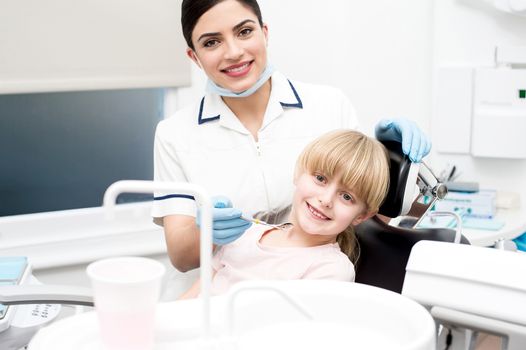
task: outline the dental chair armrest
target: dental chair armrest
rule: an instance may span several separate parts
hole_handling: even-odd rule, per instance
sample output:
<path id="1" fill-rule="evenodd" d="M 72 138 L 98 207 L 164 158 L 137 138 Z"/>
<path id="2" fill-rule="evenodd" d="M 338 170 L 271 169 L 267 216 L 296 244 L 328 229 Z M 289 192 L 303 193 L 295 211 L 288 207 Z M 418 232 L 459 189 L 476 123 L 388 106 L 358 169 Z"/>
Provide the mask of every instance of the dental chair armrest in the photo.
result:
<path id="1" fill-rule="evenodd" d="M 0 303 L 6 305 L 29 304 L 64 304 L 90 306 L 94 306 L 92 289 L 82 287 L 62 285 L 16 285 L 14 286 L 0 286 Z"/>

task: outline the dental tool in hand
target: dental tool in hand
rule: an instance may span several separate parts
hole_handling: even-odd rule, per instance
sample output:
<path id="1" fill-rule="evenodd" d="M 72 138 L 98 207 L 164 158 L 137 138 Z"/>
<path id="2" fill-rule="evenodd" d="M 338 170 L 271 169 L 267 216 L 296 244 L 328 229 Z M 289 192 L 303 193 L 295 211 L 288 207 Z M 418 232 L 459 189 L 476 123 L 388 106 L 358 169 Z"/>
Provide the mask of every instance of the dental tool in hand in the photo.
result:
<path id="1" fill-rule="evenodd" d="M 251 222 L 255 224 L 259 224 L 271 227 L 277 229 L 283 230 L 287 227 L 292 225 L 292 223 L 288 222 L 280 224 L 271 224 L 261 220 L 254 218 L 248 218 L 244 216 L 241 216 L 241 220 L 242 219 L 246 221 Z"/>

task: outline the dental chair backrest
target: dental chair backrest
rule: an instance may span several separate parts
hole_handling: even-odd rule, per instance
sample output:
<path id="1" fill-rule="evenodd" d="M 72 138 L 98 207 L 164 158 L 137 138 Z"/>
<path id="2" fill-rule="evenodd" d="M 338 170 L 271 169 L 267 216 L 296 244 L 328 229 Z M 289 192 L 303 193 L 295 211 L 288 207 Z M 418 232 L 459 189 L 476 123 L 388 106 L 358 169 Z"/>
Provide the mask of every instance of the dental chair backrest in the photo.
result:
<path id="1" fill-rule="evenodd" d="M 408 259 L 413 245 L 422 240 L 454 242 L 455 236 L 455 230 L 444 228 L 433 228 L 419 229 L 396 227 L 388 225 L 377 215 L 357 226 L 356 231 L 360 252 L 358 260 L 355 265 L 356 273 L 355 282 L 371 285 L 401 293 Z M 390 184 L 388 194 L 378 213 L 391 218 L 407 214 L 418 192 L 417 179 L 421 170 L 425 165 L 413 163 L 403 153 L 399 142 L 384 141 L 384 145 L 388 150 L 390 162 Z M 468 240 L 462 236 L 461 243 L 469 244 Z M 426 177 L 430 173 L 426 166 Z"/>

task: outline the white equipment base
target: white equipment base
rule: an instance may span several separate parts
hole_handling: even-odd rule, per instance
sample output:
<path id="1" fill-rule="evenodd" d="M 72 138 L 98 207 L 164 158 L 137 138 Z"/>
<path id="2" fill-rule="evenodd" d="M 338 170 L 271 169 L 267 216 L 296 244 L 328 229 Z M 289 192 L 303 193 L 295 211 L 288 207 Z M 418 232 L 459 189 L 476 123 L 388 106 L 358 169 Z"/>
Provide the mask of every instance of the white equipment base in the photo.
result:
<path id="1" fill-rule="evenodd" d="M 383 289 L 355 283 L 302 280 L 282 282 L 244 282 L 236 285 L 227 296 L 211 297 L 211 337 L 205 340 L 202 336 L 201 303 L 199 299 L 158 304 L 156 323 L 156 341 L 155 350 L 224 348 L 229 349 L 289 349 L 293 348 L 312 349 L 347 349 L 351 346 L 356 349 L 435 350 L 435 324 L 427 310 L 415 302 L 398 294 Z M 88 350 L 101 349 L 101 344 L 96 313 L 88 312 L 59 321 L 41 330 L 30 343 L 29 350 Z"/>

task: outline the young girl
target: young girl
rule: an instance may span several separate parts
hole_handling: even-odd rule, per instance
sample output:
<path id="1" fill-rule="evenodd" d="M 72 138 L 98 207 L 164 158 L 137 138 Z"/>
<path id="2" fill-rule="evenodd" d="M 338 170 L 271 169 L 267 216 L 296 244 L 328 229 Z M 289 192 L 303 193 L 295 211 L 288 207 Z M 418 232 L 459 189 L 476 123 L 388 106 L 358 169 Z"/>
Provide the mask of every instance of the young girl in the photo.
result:
<path id="1" fill-rule="evenodd" d="M 354 266 L 358 253 L 353 227 L 374 215 L 378 210 L 387 192 L 389 179 L 389 165 L 386 151 L 379 142 L 359 132 L 350 130 L 340 130 L 324 134 L 306 147 L 297 161 L 294 178 L 295 191 L 289 220 L 291 224 L 281 229 L 270 228 L 264 225 L 254 225 L 236 241 L 220 247 L 212 261 L 213 269 L 212 294 L 222 294 L 237 282 L 250 279 L 277 280 L 304 279 L 326 279 L 346 281 L 354 281 Z M 199 281 L 181 297 L 190 298 L 199 295 Z"/>

